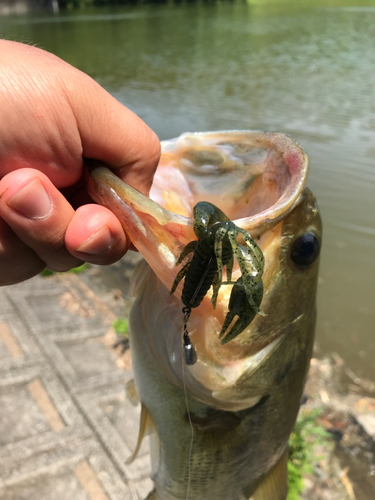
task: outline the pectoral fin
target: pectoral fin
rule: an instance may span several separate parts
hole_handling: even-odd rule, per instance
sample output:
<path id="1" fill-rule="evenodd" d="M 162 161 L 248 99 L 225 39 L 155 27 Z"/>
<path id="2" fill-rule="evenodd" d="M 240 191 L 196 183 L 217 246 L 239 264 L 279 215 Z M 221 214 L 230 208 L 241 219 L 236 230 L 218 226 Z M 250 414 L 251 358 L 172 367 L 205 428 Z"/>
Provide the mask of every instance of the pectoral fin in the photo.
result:
<path id="1" fill-rule="evenodd" d="M 141 403 L 141 409 L 140 424 L 138 437 L 135 449 L 131 456 L 126 460 L 126 464 L 130 464 L 134 461 L 138 454 L 141 446 L 142 441 L 144 437 L 147 433 L 148 428 L 151 422 L 151 417 L 147 409 L 143 403 Z"/>
<path id="2" fill-rule="evenodd" d="M 289 452 L 288 448 L 287 448 L 278 462 L 262 481 L 259 485 L 255 492 L 250 498 L 249 500 L 286 500 L 288 492 L 288 472 L 287 468 Z"/>
<path id="3" fill-rule="evenodd" d="M 129 400 L 132 404 L 133 406 L 137 406 L 138 405 L 140 401 L 136 388 L 135 384 L 134 379 L 130 379 L 125 385 L 125 388 L 127 396 Z"/>

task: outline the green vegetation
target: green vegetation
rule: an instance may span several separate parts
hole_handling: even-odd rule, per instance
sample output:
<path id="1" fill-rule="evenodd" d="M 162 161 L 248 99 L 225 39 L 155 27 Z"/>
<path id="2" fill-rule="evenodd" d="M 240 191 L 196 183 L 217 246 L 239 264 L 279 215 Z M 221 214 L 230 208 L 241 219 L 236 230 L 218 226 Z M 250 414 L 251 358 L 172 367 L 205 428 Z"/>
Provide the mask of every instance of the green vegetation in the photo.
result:
<path id="1" fill-rule="evenodd" d="M 81 8 L 96 5 L 96 4 L 95 0 L 58 0 L 59 7 L 62 9 L 68 9 Z"/>
<path id="2" fill-rule="evenodd" d="M 155 3 L 168 3 L 169 0 L 58 0 L 59 8 L 63 10 L 68 9 L 68 10 L 88 7 L 99 6 L 105 6 L 128 5 L 136 4 Z M 202 0 L 209 2 L 213 0 Z M 232 1 L 234 0 L 227 0 Z M 182 1 L 178 0 L 176 1 Z"/>
<path id="3" fill-rule="evenodd" d="M 105 6 L 122 5 L 142 3 L 148 3 L 141 0 L 58 0 L 59 5 L 60 9 L 73 9 L 89 7 L 96 6 Z M 148 0 L 148 2 L 152 2 L 152 0 Z M 158 0 L 156 0 L 158 4 Z"/>
<path id="4" fill-rule="evenodd" d="M 46 268 L 39 274 L 43 277 L 47 277 L 52 275 L 56 273 L 55 272 Z"/>
<path id="5" fill-rule="evenodd" d="M 85 262 L 80 266 L 73 268 L 67 271 L 69 273 L 78 274 L 88 269 L 89 267 L 89 263 Z M 48 269 L 49 268 L 46 268 L 39 274 L 44 277 L 50 276 L 54 274 L 56 274 L 56 272 Z"/>
<path id="6" fill-rule="evenodd" d="M 128 320 L 129 319 L 120 317 L 115 321 L 114 322 L 112 325 L 116 333 L 117 334 L 125 336 L 128 336 L 129 328 L 128 324 Z"/>
<path id="7" fill-rule="evenodd" d="M 86 262 L 85 261 L 82 265 L 71 269 L 68 271 L 67 272 L 75 274 L 78 274 L 86 270 L 90 267 L 90 264 Z"/>
<path id="8" fill-rule="evenodd" d="M 320 458 L 316 451 L 317 445 L 321 445 L 329 439 L 329 435 L 323 427 L 315 422 L 321 410 L 309 411 L 301 410 L 289 442 L 289 447 L 290 453 L 288 465 L 289 489 L 288 500 L 299 500 L 301 492 L 303 491 L 303 474 L 308 473 L 313 473 L 314 465 L 318 462 Z"/>

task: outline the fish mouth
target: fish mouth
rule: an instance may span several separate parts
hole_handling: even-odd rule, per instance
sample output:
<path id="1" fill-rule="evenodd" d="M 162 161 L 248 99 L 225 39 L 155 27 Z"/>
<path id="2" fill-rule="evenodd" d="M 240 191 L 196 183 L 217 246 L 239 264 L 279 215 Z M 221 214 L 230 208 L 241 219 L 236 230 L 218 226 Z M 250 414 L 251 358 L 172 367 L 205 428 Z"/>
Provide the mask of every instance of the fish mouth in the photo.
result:
<path id="1" fill-rule="evenodd" d="M 150 341 L 165 365 L 169 366 L 174 374 L 170 379 L 181 378 L 181 357 L 182 322 L 181 283 L 172 297 L 169 292 L 180 268 L 175 265 L 184 247 L 195 238 L 194 230 L 193 207 L 200 201 L 210 202 L 217 206 L 239 227 L 246 230 L 259 245 L 265 257 L 263 281 L 265 292 L 261 307 L 267 315 L 272 313 L 267 308 L 267 295 L 279 270 L 283 221 L 302 200 L 308 172 L 308 159 L 304 150 L 290 137 L 280 133 L 255 131 L 230 131 L 206 133 L 189 133 L 162 143 L 162 154 L 148 198 L 123 182 L 99 162 L 88 160 L 89 174 L 87 180 L 89 192 L 94 200 L 106 206 L 116 214 L 133 243 L 165 287 L 163 308 L 168 310 L 172 340 Z M 212 294 L 210 290 L 199 307 L 193 309 L 188 326 L 191 341 L 197 351 L 198 363 L 188 367 L 188 376 L 194 378 L 199 391 L 214 394 L 224 391 L 247 371 L 256 369 L 277 349 L 285 332 L 285 326 L 267 328 L 266 318 L 256 315 L 254 321 L 235 339 L 221 346 L 218 336 L 226 315 L 232 286 L 221 286 L 215 310 L 210 302 Z M 233 269 L 233 282 L 241 276 L 240 270 L 236 262 Z M 261 335 L 253 334 L 260 329 L 259 324 L 263 325 Z"/>

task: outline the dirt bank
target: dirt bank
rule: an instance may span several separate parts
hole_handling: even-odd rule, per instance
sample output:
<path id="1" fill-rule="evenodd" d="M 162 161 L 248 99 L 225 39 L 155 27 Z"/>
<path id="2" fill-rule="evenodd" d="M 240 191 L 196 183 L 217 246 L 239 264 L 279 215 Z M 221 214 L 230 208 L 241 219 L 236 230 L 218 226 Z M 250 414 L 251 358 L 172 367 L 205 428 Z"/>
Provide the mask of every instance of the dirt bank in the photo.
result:
<path id="1" fill-rule="evenodd" d="M 305 477 L 305 490 L 302 497 L 305 500 L 373 500 L 375 496 L 375 383 L 361 379 L 348 369 L 340 357 L 334 354 L 328 358 L 324 359 L 312 358 L 309 375 L 305 390 L 305 403 L 302 407 L 302 411 L 321 409 L 317 422 L 327 430 L 332 438 L 319 445 L 318 454 L 322 457 L 314 466 L 314 473 Z"/>

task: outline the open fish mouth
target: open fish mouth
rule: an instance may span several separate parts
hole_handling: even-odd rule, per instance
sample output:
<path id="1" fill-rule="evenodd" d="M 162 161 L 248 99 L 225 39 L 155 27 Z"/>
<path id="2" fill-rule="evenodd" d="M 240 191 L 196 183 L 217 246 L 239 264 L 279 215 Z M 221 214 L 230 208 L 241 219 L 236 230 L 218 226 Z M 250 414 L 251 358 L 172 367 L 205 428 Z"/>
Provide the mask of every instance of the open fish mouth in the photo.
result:
<path id="1" fill-rule="evenodd" d="M 195 238 L 194 230 L 193 207 L 201 200 L 217 205 L 239 228 L 246 230 L 257 243 L 264 254 L 265 264 L 263 277 L 264 293 L 261 307 L 266 316 L 257 315 L 251 324 L 237 338 L 221 346 L 218 336 L 226 316 L 232 285 L 220 287 L 216 309 L 211 305 L 212 291 L 208 292 L 201 304 L 193 310 L 188 325 L 191 340 L 197 352 L 198 362 L 188 369 L 188 376 L 195 379 L 198 393 L 222 394 L 246 373 L 258 370 L 279 346 L 291 322 L 298 323 L 304 311 L 297 307 L 292 316 L 274 318 L 275 295 L 282 292 L 288 280 L 283 275 L 285 240 L 296 236 L 283 230 L 283 223 L 302 201 L 310 211 L 306 219 L 314 231 L 316 208 L 312 195 L 304 189 L 308 172 L 308 158 L 303 149 L 292 139 L 284 134 L 269 132 L 230 131 L 224 132 L 182 134 L 179 138 L 163 142 L 161 159 L 155 175 L 149 198 L 129 186 L 98 162 L 89 160 L 88 189 L 94 200 L 106 206 L 116 214 L 133 243 L 166 288 L 154 289 L 159 307 L 168 312 L 163 320 L 163 331 L 158 339 L 151 338 L 150 342 L 165 366 L 169 366 L 173 373 L 168 375 L 170 380 L 181 379 L 181 346 L 183 322 L 180 284 L 174 296 L 168 294 L 179 270 L 175 265 L 184 247 Z M 236 261 L 231 275 L 234 282 L 242 275 Z"/>

